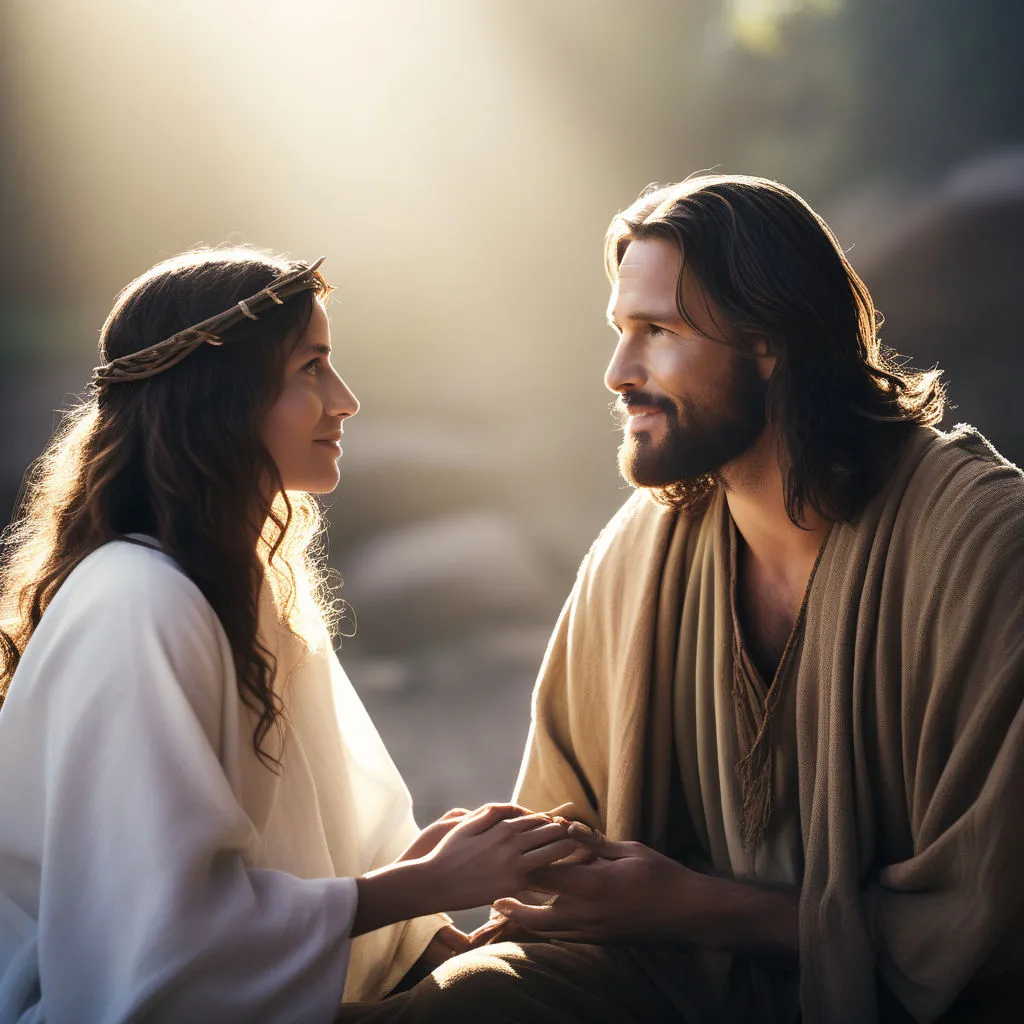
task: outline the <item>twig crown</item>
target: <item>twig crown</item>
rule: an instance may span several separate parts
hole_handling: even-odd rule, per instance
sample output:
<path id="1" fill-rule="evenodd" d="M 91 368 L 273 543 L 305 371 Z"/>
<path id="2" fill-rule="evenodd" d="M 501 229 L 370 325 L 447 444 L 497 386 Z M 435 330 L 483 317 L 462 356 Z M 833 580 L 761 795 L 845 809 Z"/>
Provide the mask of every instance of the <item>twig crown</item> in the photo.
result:
<path id="1" fill-rule="evenodd" d="M 236 303 L 226 310 L 152 345 L 109 361 L 94 369 L 91 384 L 96 389 L 112 384 L 142 380 L 151 377 L 172 367 L 192 353 L 202 344 L 223 345 L 222 333 L 245 319 L 258 319 L 259 313 L 273 304 L 280 305 L 297 294 L 317 287 L 316 272 L 326 257 L 322 257 L 314 263 L 278 277 L 258 292 Z"/>

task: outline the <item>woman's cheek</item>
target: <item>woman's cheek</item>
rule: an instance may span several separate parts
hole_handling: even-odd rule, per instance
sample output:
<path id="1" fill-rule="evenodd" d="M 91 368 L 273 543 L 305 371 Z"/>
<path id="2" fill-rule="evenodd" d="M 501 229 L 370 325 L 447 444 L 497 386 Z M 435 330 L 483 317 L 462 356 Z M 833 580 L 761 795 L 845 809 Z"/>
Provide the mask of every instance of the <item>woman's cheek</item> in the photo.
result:
<path id="1" fill-rule="evenodd" d="M 320 418 L 319 408 L 320 404 L 318 398 L 311 388 L 292 388 L 285 397 L 284 407 L 282 411 L 289 428 L 296 431 L 311 430 L 315 427 Z"/>

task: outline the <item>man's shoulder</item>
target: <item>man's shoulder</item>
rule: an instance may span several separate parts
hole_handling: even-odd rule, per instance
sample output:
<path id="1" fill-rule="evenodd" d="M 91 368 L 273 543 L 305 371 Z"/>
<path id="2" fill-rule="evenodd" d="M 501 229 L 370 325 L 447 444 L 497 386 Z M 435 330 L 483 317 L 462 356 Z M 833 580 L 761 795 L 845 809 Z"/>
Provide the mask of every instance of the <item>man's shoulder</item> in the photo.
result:
<path id="1" fill-rule="evenodd" d="M 1024 482 L 1024 472 L 1000 454 L 992 443 L 970 424 L 958 423 L 949 432 L 933 429 L 926 431 L 925 451 L 927 459 L 932 462 L 959 460 L 977 470 L 999 470 L 1019 483 Z"/>
<path id="2" fill-rule="evenodd" d="M 655 500 L 647 490 L 640 488 L 634 490 L 608 522 L 595 539 L 581 566 L 581 573 L 591 575 L 620 569 L 635 577 L 645 568 L 661 562 L 665 555 L 670 541 L 675 544 L 682 540 L 681 533 L 688 536 L 699 531 L 715 502 L 714 496 L 706 508 L 696 513 L 682 513 Z"/>
<path id="3" fill-rule="evenodd" d="M 941 569 L 943 562 L 967 552 L 982 561 L 1005 558 L 1015 561 L 1024 560 L 1024 473 L 1004 458 L 980 433 L 963 423 L 946 432 L 928 429 L 911 439 L 907 453 L 882 499 L 880 524 L 888 518 L 884 508 L 890 508 L 894 530 L 913 550 L 914 558 L 937 562 L 935 569 Z"/>
<path id="4" fill-rule="evenodd" d="M 933 519 L 959 518 L 993 504 L 1010 512 L 1024 512 L 1024 472 L 1004 458 L 982 434 L 967 424 L 961 423 L 948 432 L 930 429 L 911 440 L 911 459 L 916 458 L 903 488 L 902 503 L 917 507 Z"/>

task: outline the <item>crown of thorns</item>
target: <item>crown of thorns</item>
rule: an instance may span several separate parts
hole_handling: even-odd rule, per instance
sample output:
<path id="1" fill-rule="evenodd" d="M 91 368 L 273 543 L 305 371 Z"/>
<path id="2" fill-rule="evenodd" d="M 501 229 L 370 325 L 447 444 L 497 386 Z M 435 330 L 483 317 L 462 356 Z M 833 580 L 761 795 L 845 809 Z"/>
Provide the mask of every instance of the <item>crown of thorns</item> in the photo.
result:
<path id="1" fill-rule="evenodd" d="M 94 370 L 91 384 L 96 388 L 111 384 L 142 380 L 153 376 L 174 366 L 204 344 L 223 345 L 222 333 L 245 319 L 257 320 L 260 312 L 274 305 L 280 305 L 301 292 L 319 287 L 324 282 L 316 273 L 326 257 L 322 257 L 314 263 L 279 276 L 258 292 L 236 303 L 226 310 L 144 349 L 115 358 Z"/>

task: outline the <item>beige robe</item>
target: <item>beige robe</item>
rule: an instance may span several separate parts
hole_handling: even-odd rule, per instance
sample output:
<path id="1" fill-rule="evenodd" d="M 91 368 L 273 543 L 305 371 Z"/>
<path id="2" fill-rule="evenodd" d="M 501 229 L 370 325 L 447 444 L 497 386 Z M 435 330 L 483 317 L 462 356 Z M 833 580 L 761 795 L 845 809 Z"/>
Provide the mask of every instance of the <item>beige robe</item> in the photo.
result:
<path id="1" fill-rule="evenodd" d="M 735 701 L 723 698 L 733 690 L 733 624 L 729 609 L 728 545 L 720 497 L 703 516 L 681 517 L 634 494 L 602 533 L 585 560 L 547 651 L 535 696 L 533 724 L 515 798 L 532 807 L 574 802 L 573 814 L 620 839 L 635 839 L 742 879 L 800 882 L 800 1005 L 804 1024 L 868 1024 L 878 1018 L 878 976 L 918 1021 L 936 1020 L 967 986 L 964 1000 L 1024 973 L 1024 828 L 1015 804 L 1024 790 L 1024 489 L 1021 472 L 998 457 L 977 434 L 963 428 L 949 435 L 921 428 L 907 442 L 889 482 L 855 524 L 837 524 L 828 538 L 811 585 L 790 679 L 782 672 L 777 682 L 792 689 L 773 716 L 771 783 L 777 799 L 762 853 L 748 854 L 739 834 Z M 798 826 L 801 858 L 790 839 Z"/>

